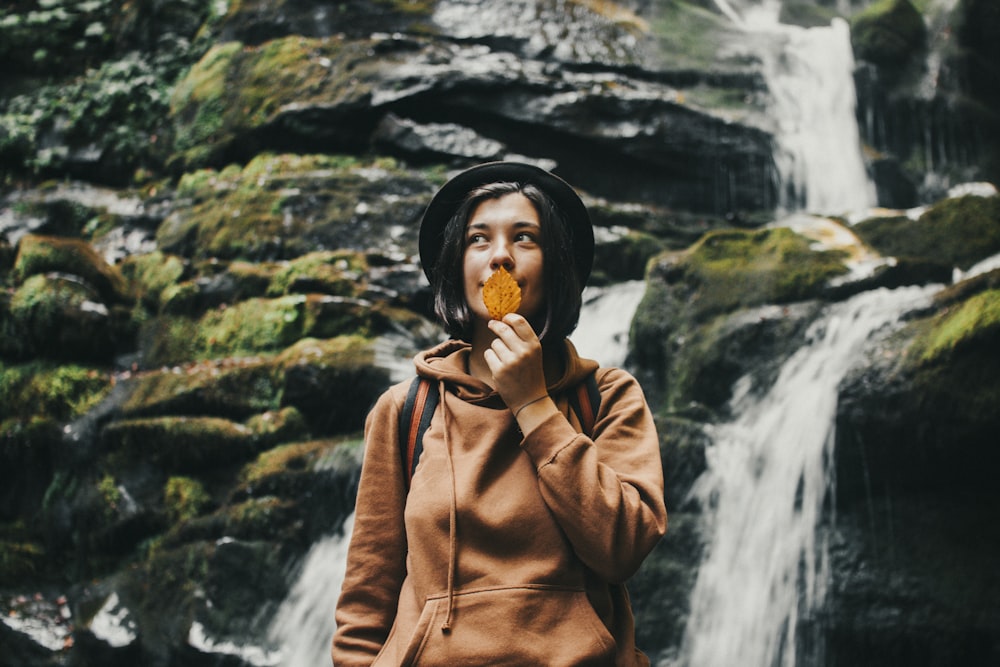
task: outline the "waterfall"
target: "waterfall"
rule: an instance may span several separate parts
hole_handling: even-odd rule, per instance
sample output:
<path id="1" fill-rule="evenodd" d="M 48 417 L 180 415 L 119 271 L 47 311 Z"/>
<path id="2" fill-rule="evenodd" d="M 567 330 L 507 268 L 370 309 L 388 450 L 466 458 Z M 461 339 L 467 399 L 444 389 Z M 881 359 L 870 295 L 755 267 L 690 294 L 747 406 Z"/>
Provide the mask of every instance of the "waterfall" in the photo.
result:
<path id="1" fill-rule="evenodd" d="M 345 522 L 342 531 L 323 538 L 314 544 L 304 559 L 296 581 L 276 613 L 269 630 L 269 643 L 278 648 L 268 656 L 269 662 L 258 661 L 253 664 L 279 665 L 283 667 L 312 667 L 329 664 L 330 641 L 334 630 L 334 611 L 346 569 L 346 560 L 353 524 L 353 513 Z M 644 281 L 631 281 L 612 286 L 585 289 L 579 327 L 574 334 L 574 343 L 582 355 L 599 360 L 603 365 L 621 365 L 626 357 L 628 336 L 632 316 L 645 290 Z"/>
<path id="2" fill-rule="evenodd" d="M 329 664 L 330 644 L 334 628 L 334 611 L 346 569 L 346 558 L 353 526 L 353 514 L 345 521 L 342 531 L 323 538 L 312 546 L 305 558 L 298 578 L 276 614 L 269 631 L 269 639 L 279 647 L 279 664 L 283 667 L 312 667 Z"/>
<path id="3" fill-rule="evenodd" d="M 774 125 L 776 163 L 781 181 L 780 205 L 787 212 L 805 210 L 816 213 L 835 214 L 866 209 L 876 205 L 875 187 L 866 170 L 855 113 L 857 100 L 853 77 L 854 63 L 848 23 L 838 17 L 827 27 L 804 28 L 782 24 L 777 21 L 781 6 L 780 0 L 714 0 L 720 10 L 748 35 L 743 48 L 762 60 L 763 74 L 772 99 L 767 111 Z"/>
<path id="4" fill-rule="evenodd" d="M 807 343 L 787 360 L 772 387 L 760 396 L 749 391 L 750 379 L 738 381 L 732 402 L 733 419 L 713 429 L 707 469 L 691 491 L 703 508 L 707 524 L 706 555 L 696 578 L 680 663 L 686 667 L 771 667 L 795 665 L 801 648 L 796 644 L 801 620 L 824 605 L 828 575 L 827 546 L 821 527 L 829 485 L 838 384 L 860 355 L 872 332 L 894 323 L 905 312 L 925 303 L 935 288 L 915 287 L 866 292 L 831 307 L 807 332 Z"/>
<path id="5" fill-rule="evenodd" d="M 605 366 L 623 366 L 627 357 L 630 325 L 632 317 L 645 292 L 645 281 L 636 280 L 621 283 L 606 287 L 587 287 L 583 293 L 583 305 L 577 329 L 571 337 L 579 353 L 583 357 L 596 360 Z"/>

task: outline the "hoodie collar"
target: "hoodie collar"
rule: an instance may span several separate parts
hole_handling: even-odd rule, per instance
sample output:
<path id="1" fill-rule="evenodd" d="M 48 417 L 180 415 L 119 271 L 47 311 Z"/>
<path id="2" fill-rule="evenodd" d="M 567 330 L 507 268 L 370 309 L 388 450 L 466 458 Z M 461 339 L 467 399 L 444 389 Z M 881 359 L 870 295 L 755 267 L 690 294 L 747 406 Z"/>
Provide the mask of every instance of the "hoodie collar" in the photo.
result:
<path id="1" fill-rule="evenodd" d="M 476 403 L 490 400 L 497 396 L 495 390 L 468 372 L 468 362 L 471 351 L 471 345 L 464 341 L 452 339 L 444 342 L 428 350 L 418 353 L 414 359 L 417 374 L 438 384 L 443 382 L 453 394 L 465 401 Z M 557 377 L 547 377 L 547 387 L 549 394 L 555 395 L 574 387 L 600 366 L 596 361 L 580 357 L 571 341 L 565 339 L 562 343 L 558 343 L 546 348 L 544 354 L 562 354 L 562 373 Z"/>

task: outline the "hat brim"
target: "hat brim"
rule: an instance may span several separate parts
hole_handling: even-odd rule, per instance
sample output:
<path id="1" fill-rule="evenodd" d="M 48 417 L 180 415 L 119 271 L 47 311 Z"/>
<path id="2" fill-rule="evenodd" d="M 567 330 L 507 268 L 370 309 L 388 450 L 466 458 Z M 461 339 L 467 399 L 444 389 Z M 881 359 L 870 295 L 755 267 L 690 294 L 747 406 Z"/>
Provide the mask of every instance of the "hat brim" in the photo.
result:
<path id="1" fill-rule="evenodd" d="M 459 173 L 442 186 L 431 200 L 422 217 L 419 234 L 419 251 L 422 268 L 426 276 L 433 282 L 432 275 L 443 245 L 443 235 L 446 226 L 472 189 L 488 184 L 502 182 L 530 183 L 538 187 L 552 199 L 562 214 L 571 232 L 576 269 L 581 285 L 585 285 L 592 269 L 594 250 L 594 233 L 588 211 L 577 193 L 566 181 L 543 169 L 533 165 L 515 162 L 492 162 L 475 166 Z"/>

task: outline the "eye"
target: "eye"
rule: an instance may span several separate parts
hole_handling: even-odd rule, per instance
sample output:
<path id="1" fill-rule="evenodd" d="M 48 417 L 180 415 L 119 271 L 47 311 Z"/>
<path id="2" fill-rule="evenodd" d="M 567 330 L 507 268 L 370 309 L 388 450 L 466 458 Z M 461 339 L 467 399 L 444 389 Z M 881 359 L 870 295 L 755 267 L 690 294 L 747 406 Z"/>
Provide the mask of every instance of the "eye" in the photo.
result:
<path id="1" fill-rule="evenodd" d="M 523 242 L 532 243 L 536 242 L 535 234 L 528 232 L 524 232 L 520 232 L 516 234 L 515 239 L 516 242 Z"/>
<path id="2" fill-rule="evenodd" d="M 485 243 L 487 242 L 487 238 L 485 234 L 476 232 L 468 235 L 467 240 L 468 245 L 475 245 Z"/>

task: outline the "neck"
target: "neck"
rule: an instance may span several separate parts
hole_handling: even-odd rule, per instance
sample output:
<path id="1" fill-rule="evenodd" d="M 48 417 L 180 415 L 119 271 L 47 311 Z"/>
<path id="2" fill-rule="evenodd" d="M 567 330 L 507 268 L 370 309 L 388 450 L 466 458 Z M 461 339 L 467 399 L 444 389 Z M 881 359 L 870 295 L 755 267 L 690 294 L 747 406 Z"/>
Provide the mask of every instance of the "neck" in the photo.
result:
<path id="1" fill-rule="evenodd" d="M 471 375 L 482 381 L 491 387 L 495 386 L 493 376 L 484 358 L 484 354 L 496 337 L 485 324 L 477 322 L 472 335 L 470 352 L 468 363 L 468 370 Z"/>

